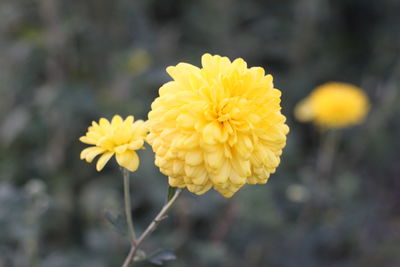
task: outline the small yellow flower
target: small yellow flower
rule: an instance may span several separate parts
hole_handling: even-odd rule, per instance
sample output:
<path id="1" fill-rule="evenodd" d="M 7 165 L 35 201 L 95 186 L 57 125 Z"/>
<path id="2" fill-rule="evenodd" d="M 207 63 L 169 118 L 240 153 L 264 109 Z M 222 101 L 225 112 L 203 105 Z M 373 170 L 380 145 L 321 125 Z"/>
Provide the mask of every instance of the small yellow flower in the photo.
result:
<path id="1" fill-rule="evenodd" d="M 350 84 L 335 82 L 329 82 L 318 87 L 306 98 L 297 104 L 295 111 L 295 117 L 301 122 L 312 121 L 317 125 L 323 128 L 341 128 L 361 123 L 365 118 L 369 109 L 369 101 L 367 95 L 359 88 Z"/>
<path id="2" fill-rule="evenodd" d="M 270 174 L 274 173 L 280 162 L 280 156 L 286 143 L 286 135 L 289 129 L 281 112 L 280 101 L 281 92 L 273 87 L 273 79 L 271 75 L 265 75 L 264 69 L 260 67 L 248 68 L 246 62 L 240 58 L 231 62 L 227 57 L 213 56 L 206 54 L 202 56 L 202 69 L 186 63 L 181 63 L 176 66 L 167 67 L 167 71 L 174 80 L 163 85 L 159 91 L 160 96 L 152 103 L 152 109 L 148 116 L 149 134 L 147 140 L 151 145 L 156 155 L 155 163 L 165 175 L 169 176 L 169 185 L 186 189 L 197 194 L 203 194 L 212 187 L 226 197 L 230 197 L 245 184 L 262 184 L 267 182 Z"/>
<path id="3" fill-rule="evenodd" d="M 135 151 L 136 150 L 143 148 L 145 138 L 147 134 L 147 129 L 144 121 L 139 120 L 134 122 L 134 116 L 128 116 L 124 121 L 119 115 L 115 115 L 110 123 L 107 119 L 101 118 L 98 123 L 93 121 L 85 136 L 80 137 L 80 141 L 90 145 L 95 145 L 83 150 L 80 155 L 80 159 L 84 159 L 88 162 L 91 163 L 96 156 L 101 155 L 97 162 L 96 169 L 100 172 L 105 165 L 114 154 L 119 165 L 133 172 L 138 168 L 139 162 L 139 158 Z"/>

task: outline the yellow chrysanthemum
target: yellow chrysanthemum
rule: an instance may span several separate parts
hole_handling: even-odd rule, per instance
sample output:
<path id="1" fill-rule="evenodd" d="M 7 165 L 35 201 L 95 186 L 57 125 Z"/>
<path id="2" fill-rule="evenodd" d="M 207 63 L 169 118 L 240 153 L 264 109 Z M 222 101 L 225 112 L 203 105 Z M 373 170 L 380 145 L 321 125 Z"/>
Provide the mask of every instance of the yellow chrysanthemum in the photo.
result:
<path id="1" fill-rule="evenodd" d="M 139 158 L 135 151 L 136 150 L 143 148 L 145 138 L 147 134 L 147 129 L 144 121 L 139 120 L 134 122 L 134 116 L 128 116 L 124 121 L 119 115 L 115 115 L 110 123 L 107 119 L 101 118 L 98 123 L 93 121 L 85 136 L 80 137 L 81 142 L 94 146 L 84 149 L 81 153 L 80 158 L 85 160 L 90 163 L 91 163 L 96 156 L 102 154 L 97 162 L 96 169 L 100 172 L 105 165 L 114 154 L 119 165 L 122 166 L 131 171 L 135 171 L 138 167 L 139 163 Z"/>
<path id="2" fill-rule="evenodd" d="M 350 84 L 334 82 L 329 82 L 318 87 L 306 98 L 300 102 L 295 109 L 295 115 L 298 120 L 303 122 L 310 121 L 314 121 L 315 124 L 323 128 L 341 128 L 361 123 L 367 114 L 369 109 L 369 101 L 367 95 L 359 88 Z"/>
<path id="3" fill-rule="evenodd" d="M 169 185 L 176 187 L 187 187 L 190 192 L 202 194 L 212 187 L 226 197 L 230 197 L 246 183 L 251 184 L 266 183 L 270 174 L 274 172 L 280 162 L 280 156 L 286 143 L 286 135 L 289 129 L 281 112 L 280 101 L 281 92 L 273 87 L 273 77 L 265 74 L 264 69 L 260 67 L 247 68 L 246 62 L 240 58 L 231 62 L 227 57 L 213 56 L 206 54 L 202 58 L 202 68 L 184 63 L 169 67 L 167 71 L 174 80 L 163 85 L 159 91 L 160 96 L 153 102 L 148 123 L 150 132 L 147 139 L 156 154 L 155 163 L 165 175 L 169 176 Z"/>

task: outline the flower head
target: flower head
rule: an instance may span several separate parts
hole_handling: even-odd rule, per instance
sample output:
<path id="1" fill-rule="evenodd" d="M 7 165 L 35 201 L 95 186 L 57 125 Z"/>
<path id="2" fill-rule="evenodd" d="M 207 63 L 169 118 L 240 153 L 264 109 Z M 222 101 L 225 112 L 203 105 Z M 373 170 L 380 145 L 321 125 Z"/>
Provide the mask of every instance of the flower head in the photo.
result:
<path id="1" fill-rule="evenodd" d="M 363 121 L 369 110 L 369 100 L 365 93 L 359 88 L 350 84 L 334 82 L 329 82 L 318 87 L 306 98 L 297 105 L 295 109 L 295 116 L 300 121 L 314 121 L 315 124 L 323 128 L 341 128 L 357 124 Z"/>
<path id="2" fill-rule="evenodd" d="M 265 75 L 264 68 L 258 67 L 248 68 L 246 62 L 240 58 L 231 62 L 227 57 L 213 56 L 206 54 L 202 56 L 202 69 L 184 62 L 167 68 L 167 72 L 174 80 L 163 85 L 159 91 L 160 96 L 152 103 L 152 109 L 148 116 L 149 134 L 147 140 L 151 145 L 156 155 L 155 163 L 169 179 L 169 185 L 184 188 L 201 195 L 212 187 L 226 197 L 230 197 L 245 184 L 266 183 L 270 174 L 274 173 L 280 162 L 280 156 L 286 143 L 286 135 L 289 129 L 281 112 L 280 101 L 281 91 L 274 89 L 272 75 Z"/>
<path id="3" fill-rule="evenodd" d="M 81 152 L 80 157 L 90 163 L 91 163 L 96 156 L 101 155 L 97 162 L 96 169 L 100 172 L 105 165 L 114 154 L 119 165 L 122 166 L 131 171 L 135 171 L 138 167 L 139 163 L 139 158 L 135 151 L 136 150 L 143 148 L 145 138 L 147 134 L 147 129 L 144 121 L 139 120 L 134 122 L 134 116 L 128 116 L 124 121 L 119 115 L 115 115 L 110 123 L 107 119 L 101 118 L 98 123 L 93 121 L 85 136 L 80 137 L 80 141 L 93 146 L 85 149 Z"/>

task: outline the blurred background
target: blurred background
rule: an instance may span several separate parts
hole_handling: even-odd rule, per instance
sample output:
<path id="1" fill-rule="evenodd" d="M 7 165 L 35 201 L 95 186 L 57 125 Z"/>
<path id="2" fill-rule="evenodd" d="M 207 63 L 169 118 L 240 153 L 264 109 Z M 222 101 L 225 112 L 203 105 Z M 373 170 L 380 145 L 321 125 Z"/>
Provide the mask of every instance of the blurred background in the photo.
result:
<path id="1" fill-rule="evenodd" d="M 98 174 L 94 165 L 79 160 L 79 153 L 86 146 L 78 141 L 92 121 L 118 114 L 125 116 L 132 114 L 138 119 L 145 119 L 161 84 L 169 80 L 164 68 L 182 61 L 199 65 L 201 55 L 206 52 L 245 59 L 250 66 L 262 66 L 274 76 L 275 86 L 282 90 L 282 111 L 287 117 L 291 129 L 280 167 L 266 185 L 246 186 L 231 199 L 226 199 L 213 191 L 201 196 L 184 192 L 168 218 L 146 242 L 144 248 L 153 258 L 137 266 L 153 266 L 164 256 L 176 255 L 176 260 L 167 262 L 166 266 L 400 266 L 400 94 L 400 0 L 290 0 L 284 1 L 196 0 L 34 0 L 0 0 L 0 266 L 86 267 L 120 266 L 129 249 L 123 214 L 122 178 L 114 159 Z M 326 137 L 311 125 L 297 123 L 293 117 L 293 106 L 316 86 L 327 81 L 343 81 L 363 87 L 372 102 L 370 114 L 362 125 L 340 131 L 332 166 L 328 173 L 318 172 L 318 159 Z M 149 148 L 140 152 L 141 162 L 139 170 L 132 175 L 133 214 L 137 229 L 143 230 L 166 200 L 167 180 L 153 164 L 154 156 Z"/>

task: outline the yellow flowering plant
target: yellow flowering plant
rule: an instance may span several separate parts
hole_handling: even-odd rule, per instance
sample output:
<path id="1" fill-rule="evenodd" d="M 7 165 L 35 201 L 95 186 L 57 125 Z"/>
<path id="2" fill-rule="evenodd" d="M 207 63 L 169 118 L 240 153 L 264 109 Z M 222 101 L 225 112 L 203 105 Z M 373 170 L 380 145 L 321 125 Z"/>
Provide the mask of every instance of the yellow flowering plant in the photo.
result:
<path id="1" fill-rule="evenodd" d="M 80 141 L 93 146 L 87 148 L 82 151 L 80 157 L 90 163 L 91 163 L 96 156 L 101 155 L 97 162 L 96 169 L 100 172 L 114 154 L 119 165 L 131 171 L 135 171 L 139 165 L 139 159 L 135 150 L 142 149 L 144 144 L 144 140 L 147 134 L 147 129 L 144 122 L 140 120 L 135 122 L 133 116 L 128 116 L 124 121 L 119 115 L 115 115 L 111 121 L 111 124 L 106 118 L 101 118 L 98 123 L 93 121 L 86 134 L 80 138 Z"/>
<path id="2" fill-rule="evenodd" d="M 148 121 L 134 121 L 134 116 L 129 116 L 124 120 L 118 115 L 114 116 L 111 122 L 104 118 L 98 122 L 93 122 L 85 136 L 79 140 L 92 146 L 81 151 L 81 158 L 90 163 L 95 157 L 100 155 L 96 165 L 96 170 L 101 171 L 114 154 L 117 162 L 123 169 L 124 184 L 125 214 L 130 234 L 131 248 L 123 266 L 128 267 L 132 262 L 146 257 L 144 252 L 139 249 L 143 241 L 151 234 L 179 196 L 183 188 L 197 194 L 202 194 L 213 188 L 226 197 L 230 197 L 246 184 L 264 184 L 279 165 L 282 151 L 286 144 L 286 139 L 289 129 L 285 122 L 286 118 L 282 115 L 280 103 L 281 92 L 273 86 L 273 76 L 265 73 L 264 68 L 258 67 L 248 68 L 246 62 L 240 58 L 231 61 L 227 57 L 205 54 L 202 58 L 202 68 L 185 63 L 166 68 L 173 80 L 161 86 L 158 97 L 153 102 L 148 117 Z M 139 160 L 136 150 L 144 148 L 144 141 L 148 142 L 155 153 L 155 163 L 168 178 L 169 184 L 168 201 L 142 234 L 136 237 L 131 216 L 131 204 L 129 188 L 129 171 L 136 171 L 139 165 Z M 136 256 L 140 250 L 142 257 Z"/>
<path id="3" fill-rule="evenodd" d="M 317 165 L 316 176 L 325 176 L 329 174 L 334 158 L 335 151 L 337 147 L 339 136 L 338 130 L 344 128 L 359 124 L 363 122 L 368 113 L 370 105 L 368 97 L 362 89 L 352 84 L 337 82 L 329 82 L 319 86 L 313 90 L 309 96 L 299 102 L 295 108 L 295 116 L 299 121 L 304 122 L 312 121 L 321 131 L 322 143 L 317 158 Z"/>
<path id="4" fill-rule="evenodd" d="M 369 101 L 367 95 L 358 87 L 347 83 L 329 82 L 317 87 L 312 93 L 298 104 L 295 109 L 295 115 L 298 120 L 303 122 L 312 121 L 317 125 L 322 128 L 334 129 L 346 127 L 361 123 L 365 118 L 369 109 Z"/>
<path id="5" fill-rule="evenodd" d="M 266 75 L 264 69 L 260 67 L 248 68 L 246 62 L 241 57 L 231 62 L 227 57 L 205 54 L 202 58 L 202 69 L 186 63 L 167 68 L 167 72 L 174 80 L 163 85 L 159 91 L 160 96 L 154 101 L 148 117 L 149 133 L 147 140 L 154 150 L 156 157 L 155 163 L 169 179 L 169 184 L 174 187 L 186 188 L 193 193 L 201 194 L 213 188 L 226 197 L 230 197 L 245 184 L 262 184 L 267 182 L 270 174 L 274 173 L 280 162 L 280 156 L 286 143 L 286 135 L 289 129 L 281 112 L 280 100 L 281 92 L 273 86 L 273 78 L 270 74 Z"/>

